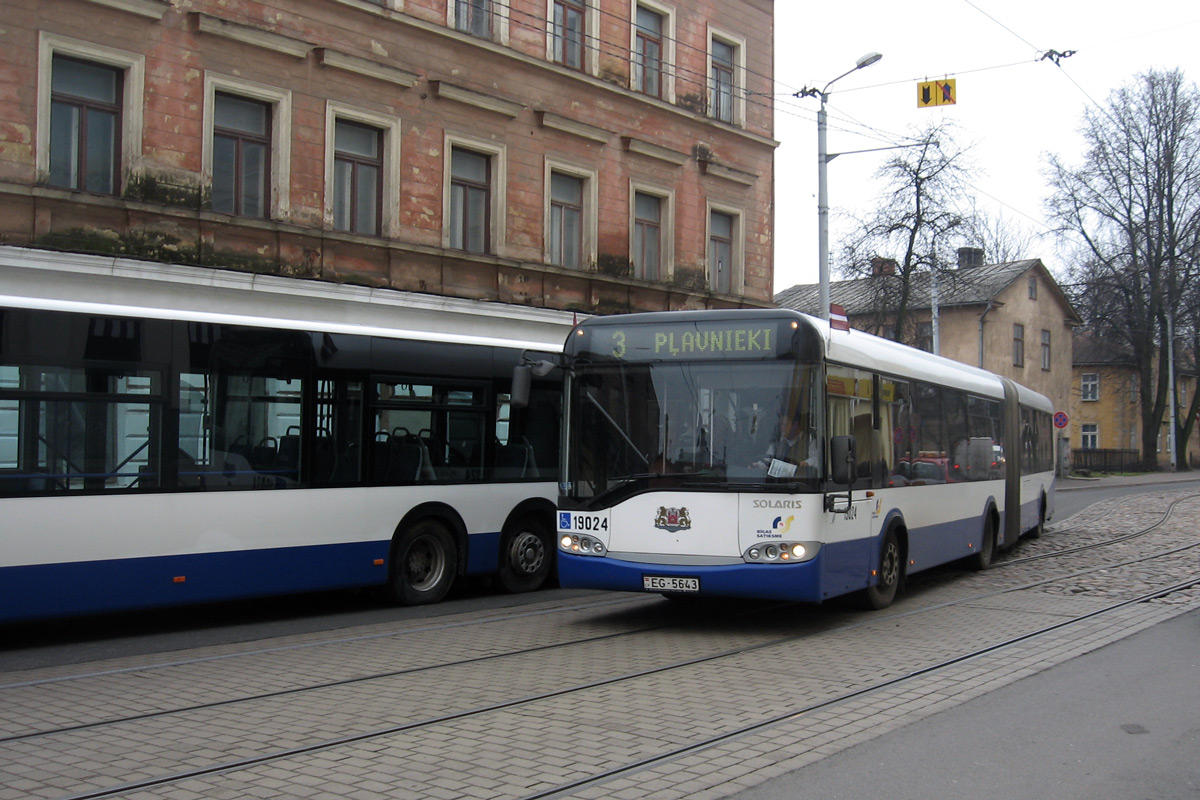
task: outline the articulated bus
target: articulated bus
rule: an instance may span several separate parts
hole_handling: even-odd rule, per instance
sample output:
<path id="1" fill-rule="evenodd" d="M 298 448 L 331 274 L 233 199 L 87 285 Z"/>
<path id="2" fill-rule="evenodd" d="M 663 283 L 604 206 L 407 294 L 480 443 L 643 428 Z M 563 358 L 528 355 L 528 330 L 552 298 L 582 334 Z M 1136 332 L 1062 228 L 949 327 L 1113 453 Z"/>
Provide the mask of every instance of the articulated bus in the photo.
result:
<path id="1" fill-rule="evenodd" d="M 997 375 L 857 331 L 831 331 L 827 323 L 789 310 L 728 310 L 639 314 L 587 319 L 574 328 L 561 355 L 565 374 L 564 464 L 558 504 L 559 578 L 562 586 L 663 593 L 670 597 L 706 595 L 816 602 L 855 592 L 869 608 L 889 606 L 906 575 L 963 558 L 980 569 L 1023 535 L 1039 535 L 1053 510 L 1054 476 L 1050 402 L 1045 397 Z"/>
<path id="2" fill-rule="evenodd" d="M 458 576 L 494 574 L 510 592 L 540 587 L 553 568 L 561 386 L 558 379 L 535 382 L 529 407 L 514 410 L 508 400 L 513 369 L 526 349 L 555 350 L 572 326 L 569 314 L 311 281 L 0 247 L 0 621 L 375 585 L 400 603 L 419 604 L 441 600 Z"/>

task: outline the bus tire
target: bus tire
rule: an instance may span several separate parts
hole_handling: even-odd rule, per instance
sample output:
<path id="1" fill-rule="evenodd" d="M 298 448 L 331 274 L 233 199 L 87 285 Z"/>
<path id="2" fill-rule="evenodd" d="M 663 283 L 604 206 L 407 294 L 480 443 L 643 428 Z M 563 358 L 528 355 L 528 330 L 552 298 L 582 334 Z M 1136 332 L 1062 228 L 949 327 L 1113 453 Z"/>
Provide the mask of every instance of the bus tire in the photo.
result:
<path id="1" fill-rule="evenodd" d="M 988 569 L 992 563 L 997 550 L 997 524 L 995 518 L 989 513 L 985 521 L 983 533 L 983 538 L 978 551 L 971 557 L 969 562 L 972 569 L 979 571 Z"/>
<path id="2" fill-rule="evenodd" d="M 1033 540 L 1038 539 L 1043 535 L 1045 526 L 1045 504 L 1044 499 L 1039 506 L 1039 512 L 1038 521 L 1034 528 L 1028 531 L 1025 535 L 1026 538 Z"/>
<path id="3" fill-rule="evenodd" d="M 861 592 L 862 605 L 869 610 L 880 610 L 890 606 L 896 595 L 903 577 L 903 558 L 898 538 L 893 529 L 889 528 L 883 539 L 881 546 L 877 582 Z"/>
<path id="4" fill-rule="evenodd" d="M 551 571 L 554 552 L 551 533 L 538 516 L 530 514 L 520 518 L 501 535 L 498 581 L 504 590 L 511 593 L 520 593 L 534 591 L 544 583 Z"/>
<path id="5" fill-rule="evenodd" d="M 436 603 L 445 597 L 454 582 L 457 560 L 457 548 L 452 534 L 437 520 L 425 519 L 417 522 L 407 529 L 395 543 L 388 588 L 392 600 L 407 605 L 418 605 Z"/>

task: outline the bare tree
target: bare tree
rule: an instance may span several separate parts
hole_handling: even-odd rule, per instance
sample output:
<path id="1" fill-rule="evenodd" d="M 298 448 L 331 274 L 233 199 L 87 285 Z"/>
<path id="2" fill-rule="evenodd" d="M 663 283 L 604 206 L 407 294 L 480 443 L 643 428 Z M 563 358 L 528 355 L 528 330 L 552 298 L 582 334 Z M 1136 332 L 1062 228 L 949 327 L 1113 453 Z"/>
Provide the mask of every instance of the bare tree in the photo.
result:
<path id="1" fill-rule="evenodd" d="M 973 209 L 966 218 L 965 237 L 974 246 L 983 248 L 989 263 L 1001 263 L 1029 259 L 1040 249 L 1039 238 L 1037 234 L 1002 214 L 992 215 Z"/>
<path id="2" fill-rule="evenodd" d="M 1200 240 L 1200 97 L 1194 84 L 1187 84 L 1179 70 L 1167 72 L 1149 71 L 1110 95 L 1106 108 L 1086 111 L 1082 131 L 1088 146 L 1081 166 L 1072 168 L 1057 157 L 1051 157 L 1049 175 L 1053 194 L 1048 205 L 1062 232 L 1082 245 L 1084 256 L 1073 269 L 1078 305 L 1087 322 L 1112 341 L 1128 346 L 1140 368 L 1142 455 L 1145 462 L 1152 463 L 1168 397 L 1168 322 L 1195 319 L 1195 293 L 1184 291 L 1195 284 Z M 1185 458 L 1176 462 L 1186 468 L 1186 439 L 1178 439 Z M 1179 419 L 1170 421 L 1179 431 Z"/>
<path id="3" fill-rule="evenodd" d="M 898 151 L 876 173 L 885 184 L 878 206 L 868 219 L 858 220 L 858 232 L 845 240 L 837 269 L 845 277 L 861 277 L 879 273 L 879 264 L 886 264 L 888 276 L 875 282 L 873 303 L 878 319 L 874 331 L 903 342 L 911 337 L 910 308 L 917 307 L 913 295 L 914 281 L 920 275 L 948 270 L 957 263 L 956 247 L 965 240 L 966 220 L 960 209 L 966 204 L 968 166 L 964 150 L 957 148 L 949 122 L 929 126 L 916 138 L 918 145 Z"/>

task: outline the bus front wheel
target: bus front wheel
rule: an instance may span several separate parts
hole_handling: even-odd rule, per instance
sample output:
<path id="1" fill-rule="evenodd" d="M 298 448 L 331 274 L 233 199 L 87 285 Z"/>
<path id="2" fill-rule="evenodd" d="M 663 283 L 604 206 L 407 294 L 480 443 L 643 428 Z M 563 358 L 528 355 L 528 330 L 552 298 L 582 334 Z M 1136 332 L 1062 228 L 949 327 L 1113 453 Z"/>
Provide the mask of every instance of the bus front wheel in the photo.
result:
<path id="1" fill-rule="evenodd" d="M 893 530 L 889 529 L 885 535 L 881 547 L 877 581 L 862 592 L 863 605 L 868 609 L 875 610 L 883 609 L 891 605 L 897 593 L 903 574 L 903 560 L 898 538 Z"/>
<path id="2" fill-rule="evenodd" d="M 546 526 L 533 514 L 520 519 L 502 534 L 498 578 L 502 588 L 511 593 L 521 593 L 535 590 L 543 584 L 551 570 L 554 550 L 551 535 Z"/>
<path id="3" fill-rule="evenodd" d="M 457 559 L 457 549 L 452 535 L 443 525 L 433 520 L 421 520 L 404 532 L 396 542 L 388 588 L 393 600 L 408 605 L 435 604 L 446 595 L 454 581 Z"/>

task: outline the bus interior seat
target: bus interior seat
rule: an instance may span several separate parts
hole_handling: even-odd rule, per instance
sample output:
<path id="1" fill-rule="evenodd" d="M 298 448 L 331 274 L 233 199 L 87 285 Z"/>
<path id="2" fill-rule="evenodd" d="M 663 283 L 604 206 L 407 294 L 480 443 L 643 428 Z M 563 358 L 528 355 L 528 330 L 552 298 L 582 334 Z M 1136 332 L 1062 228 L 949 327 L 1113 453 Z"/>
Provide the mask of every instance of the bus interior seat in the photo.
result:
<path id="1" fill-rule="evenodd" d="M 499 479 L 512 478 L 537 477 L 538 473 L 534 458 L 533 448 L 522 436 L 520 441 L 511 441 L 507 444 L 498 447 L 494 476 Z"/>
<path id="2" fill-rule="evenodd" d="M 294 476 L 298 472 L 300 461 L 300 429 L 298 425 L 288 426 L 285 433 L 278 441 L 278 448 L 276 454 L 276 462 L 279 469 Z"/>

